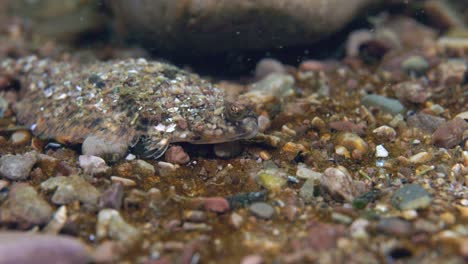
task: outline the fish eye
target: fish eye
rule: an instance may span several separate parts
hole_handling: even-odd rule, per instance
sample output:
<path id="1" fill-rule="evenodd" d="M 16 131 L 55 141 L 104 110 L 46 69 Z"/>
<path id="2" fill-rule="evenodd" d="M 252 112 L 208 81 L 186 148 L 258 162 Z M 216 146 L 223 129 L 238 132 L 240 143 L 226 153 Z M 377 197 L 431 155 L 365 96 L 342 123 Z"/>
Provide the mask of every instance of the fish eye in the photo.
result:
<path id="1" fill-rule="evenodd" d="M 225 106 L 225 115 L 226 119 L 232 122 L 236 122 L 241 120 L 245 117 L 246 117 L 249 111 L 248 110 L 244 105 L 236 103 L 227 102 Z"/>

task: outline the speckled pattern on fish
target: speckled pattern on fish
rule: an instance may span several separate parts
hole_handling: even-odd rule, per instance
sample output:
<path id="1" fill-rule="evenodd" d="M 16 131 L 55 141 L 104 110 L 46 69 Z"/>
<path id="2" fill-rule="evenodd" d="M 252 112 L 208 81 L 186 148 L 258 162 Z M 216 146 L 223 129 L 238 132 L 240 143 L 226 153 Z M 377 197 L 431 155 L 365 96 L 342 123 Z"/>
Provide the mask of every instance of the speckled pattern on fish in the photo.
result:
<path id="1" fill-rule="evenodd" d="M 121 61 L 100 62 L 85 64 L 40 60 L 35 57 L 28 57 L 17 60 L 6 60 L 1 63 L 0 74 L 8 74 L 18 78 L 22 86 L 21 100 L 16 104 L 15 109 L 19 123 L 30 126 L 33 133 L 42 138 L 54 139 L 61 143 L 72 144 L 82 143 L 87 136 L 97 136 L 110 144 L 118 143 L 130 146 L 138 141 L 144 143 L 147 157 L 158 157 L 163 154 L 170 142 L 217 143 L 249 138 L 257 133 L 257 119 L 244 104 L 226 102 L 224 92 L 209 82 L 202 79 L 197 75 L 189 73 L 169 64 L 147 61 L 143 59 L 132 59 Z"/>

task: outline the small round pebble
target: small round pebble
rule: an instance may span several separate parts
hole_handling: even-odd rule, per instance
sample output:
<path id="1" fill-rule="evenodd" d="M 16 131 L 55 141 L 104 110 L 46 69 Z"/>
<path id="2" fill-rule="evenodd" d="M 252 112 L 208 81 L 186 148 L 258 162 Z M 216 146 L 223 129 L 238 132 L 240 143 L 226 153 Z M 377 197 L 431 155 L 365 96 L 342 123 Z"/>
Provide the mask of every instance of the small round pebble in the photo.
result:
<path id="1" fill-rule="evenodd" d="M 272 218 L 275 212 L 275 209 L 270 205 L 266 203 L 262 202 L 256 202 L 258 203 L 254 203 L 249 207 L 249 211 L 254 215 L 259 218 L 268 220 Z"/>
<path id="2" fill-rule="evenodd" d="M 30 142 L 31 138 L 31 135 L 29 131 L 25 131 L 22 130 L 18 131 L 17 131 L 11 135 L 10 139 L 12 143 L 12 145 L 17 146 L 21 146 L 26 145 Z"/>

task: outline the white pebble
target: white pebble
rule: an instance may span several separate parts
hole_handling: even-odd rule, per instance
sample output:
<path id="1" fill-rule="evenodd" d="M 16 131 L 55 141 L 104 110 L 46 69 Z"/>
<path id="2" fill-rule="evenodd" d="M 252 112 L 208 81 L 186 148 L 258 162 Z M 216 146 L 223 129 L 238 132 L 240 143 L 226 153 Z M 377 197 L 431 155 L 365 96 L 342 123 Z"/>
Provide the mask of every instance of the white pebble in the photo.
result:
<path id="1" fill-rule="evenodd" d="M 376 148 L 376 157 L 379 157 L 384 158 L 389 156 L 389 152 L 387 151 L 383 145 L 377 145 Z"/>

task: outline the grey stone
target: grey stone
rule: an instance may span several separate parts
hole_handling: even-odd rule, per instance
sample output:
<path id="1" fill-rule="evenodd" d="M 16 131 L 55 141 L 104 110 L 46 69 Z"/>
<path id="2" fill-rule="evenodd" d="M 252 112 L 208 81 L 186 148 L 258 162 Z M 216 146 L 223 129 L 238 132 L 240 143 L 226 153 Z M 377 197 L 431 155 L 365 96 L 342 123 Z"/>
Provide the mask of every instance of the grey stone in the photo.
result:
<path id="1" fill-rule="evenodd" d="M 103 192 L 99 199 L 99 208 L 103 209 L 106 208 L 114 209 L 119 210 L 121 207 L 123 200 L 123 186 L 122 184 L 117 182 L 112 184 L 111 187 Z"/>
<path id="2" fill-rule="evenodd" d="M 249 211 L 254 215 L 259 218 L 266 219 L 271 219 L 273 216 L 275 212 L 275 209 L 270 205 L 266 203 L 262 202 L 255 202 L 257 203 L 253 203 L 249 208 Z"/>
<path id="3" fill-rule="evenodd" d="M 315 188 L 317 185 L 317 180 L 312 178 L 310 178 L 305 181 L 299 192 L 300 197 L 302 197 L 305 201 L 306 202 L 310 202 L 314 199 L 315 195 L 314 194 Z"/>
<path id="4" fill-rule="evenodd" d="M 51 206 L 43 199 L 39 195 L 33 187 L 26 183 L 17 183 L 12 186 L 7 199 L 2 205 L 0 212 L 0 222 L 9 223 L 14 223 L 18 224 L 22 227 L 27 228 L 33 225 L 42 225 L 47 223 L 52 216 L 53 210 Z"/>
<path id="5" fill-rule="evenodd" d="M 248 49 L 254 49 L 275 48 L 281 46 L 306 44 L 324 37 L 342 28 L 358 14 L 369 6 L 380 4 L 382 1 L 368 0 L 330 0 L 326 1 L 306 0 L 259 0 L 253 1 L 247 0 L 225 1 L 199 0 L 186 1 L 178 0 L 141 0 L 137 1 L 118 0 L 110 2 L 121 31 L 146 43 L 151 47 L 159 50 L 172 51 L 189 54 L 205 54 Z"/>
<path id="6" fill-rule="evenodd" d="M 468 122 L 459 117 L 457 117 L 439 126 L 434 132 L 432 136 L 432 140 L 433 144 L 439 147 L 448 148 L 452 148 L 462 143 L 463 139 L 463 134 L 468 128 Z"/>
<path id="7" fill-rule="evenodd" d="M 37 156 L 35 152 L 31 152 L 21 155 L 7 155 L 0 158 L 0 176 L 1 176 L 10 180 L 23 180 L 29 177 L 32 168 L 37 161 Z"/>
<path id="8" fill-rule="evenodd" d="M 421 186 L 417 184 L 409 184 L 402 187 L 396 191 L 391 200 L 394 207 L 401 210 L 420 209 L 425 208 L 429 206 L 432 200 L 428 192 Z"/>
<path id="9" fill-rule="evenodd" d="M 389 98 L 388 97 L 372 94 L 370 95 L 366 95 L 361 101 L 362 104 L 367 107 L 375 107 L 381 110 L 381 111 L 389 113 L 393 115 L 399 114 L 404 112 L 405 111 L 405 107 L 398 100 Z"/>
<path id="10" fill-rule="evenodd" d="M 418 128 L 425 132 L 429 133 L 433 133 L 438 127 L 445 123 L 445 119 L 443 118 L 423 113 L 417 113 L 407 118 L 409 119 L 407 121 L 408 126 Z"/>
<path id="11" fill-rule="evenodd" d="M 123 242 L 128 245 L 132 245 L 137 242 L 138 242 L 142 235 L 140 231 L 136 228 L 126 222 L 122 217 L 119 212 L 113 209 L 104 209 L 99 212 L 98 217 L 96 228 L 96 233 L 97 239 L 101 240 L 106 239 L 110 239 Z"/>
<path id="12" fill-rule="evenodd" d="M 339 201 L 343 201 L 352 202 L 354 198 L 364 193 L 365 191 L 365 187 L 362 182 L 354 181 L 348 171 L 344 167 L 340 166 L 337 168 L 328 168 L 325 170 L 320 182 L 322 189 L 329 193 L 332 198 Z"/>
<path id="13" fill-rule="evenodd" d="M 98 190 L 84 179 L 80 176 L 76 175 L 72 175 L 67 177 L 63 176 L 54 177 L 49 179 L 41 184 L 41 189 L 47 191 L 55 191 L 51 199 L 53 203 L 58 204 L 68 204 L 75 201 L 79 201 L 85 204 L 96 205 L 100 194 Z"/>
<path id="14" fill-rule="evenodd" d="M 110 167 L 106 164 L 105 160 L 100 157 L 94 156 L 85 155 L 81 155 L 80 157 L 79 155 L 79 163 L 85 174 L 93 175 L 100 175 L 108 173 L 110 171 Z"/>
<path id="15" fill-rule="evenodd" d="M 392 218 L 384 218 L 380 220 L 377 224 L 376 229 L 379 231 L 389 235 L 402 237 L 404 236 L 408 236 L 411 234 L 412 226 L 410 222 L 394 217 L 390 217 Z"/>

